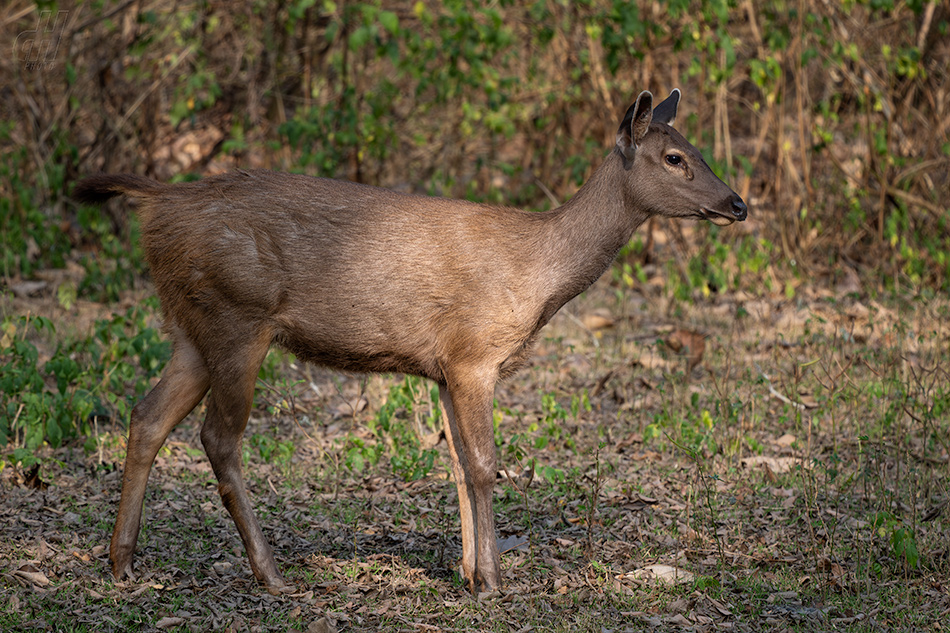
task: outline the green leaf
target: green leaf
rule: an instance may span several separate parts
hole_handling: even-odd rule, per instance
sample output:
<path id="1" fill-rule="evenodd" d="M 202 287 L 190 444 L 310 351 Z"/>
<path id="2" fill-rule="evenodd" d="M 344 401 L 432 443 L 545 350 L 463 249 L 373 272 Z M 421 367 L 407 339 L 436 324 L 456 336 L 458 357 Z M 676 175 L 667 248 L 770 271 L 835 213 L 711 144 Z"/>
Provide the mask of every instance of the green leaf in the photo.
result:
<path id="1" fill-rule="evenodd" d="M 381 11 L 378 17 L 380 23 L 390 34 L 395 35 L 399 28 L 399 21 L 396 13 L 389 11 Z"/>
<path id="2" fill-rule="evenodd" d="M 363 47 L 369 40 L 371 36 L 371 32 L 370 27 L 364 25 L 356 29 L 349 37 L 348 44 L 351 50 L 356 51 Z"/>
<path id="3" fill-rule="evenodd" d="M 76 284 L 71 281 L 66 281 L 58 286 L 57 291 L 57 299 L 60 306 L 66 310 L 70 310 L 77 300 L 78 294 Z"/>

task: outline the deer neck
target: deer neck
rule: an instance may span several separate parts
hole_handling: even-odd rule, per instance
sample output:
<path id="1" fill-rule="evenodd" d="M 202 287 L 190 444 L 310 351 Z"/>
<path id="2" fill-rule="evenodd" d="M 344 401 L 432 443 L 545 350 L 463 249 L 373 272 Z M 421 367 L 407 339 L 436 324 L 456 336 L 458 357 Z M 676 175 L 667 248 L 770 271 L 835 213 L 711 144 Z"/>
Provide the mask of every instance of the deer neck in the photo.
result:
<path id="1" fill-rule="evenodd" d="M 571 200 L 551 212 L 543 246 L 549 282 L 550 300 L 545 303 L 545 322 L 560 307 L 594 283 L 609 267 L 619 251 L 630 239 L 634 231 L 647 219 L 648 215 L 637 202 L 636 197 L 625 184 L 634 176 L 624 168 L 622 159 L 617 152 L 612 152 Z"/>

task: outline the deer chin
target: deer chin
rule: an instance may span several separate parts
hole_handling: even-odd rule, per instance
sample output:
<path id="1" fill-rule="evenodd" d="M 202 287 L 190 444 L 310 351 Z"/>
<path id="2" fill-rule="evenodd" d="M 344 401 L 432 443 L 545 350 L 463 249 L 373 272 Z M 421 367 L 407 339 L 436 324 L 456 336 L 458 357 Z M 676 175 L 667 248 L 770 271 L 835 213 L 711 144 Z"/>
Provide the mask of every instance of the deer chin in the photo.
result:
<path id="1" fill-rule="evenodd" d="M 724 215 L 707 208 L 700 208 L 700 214 L 702 218 L 718 226 L 727 226 L 735 222 L 735 218 Z"/>

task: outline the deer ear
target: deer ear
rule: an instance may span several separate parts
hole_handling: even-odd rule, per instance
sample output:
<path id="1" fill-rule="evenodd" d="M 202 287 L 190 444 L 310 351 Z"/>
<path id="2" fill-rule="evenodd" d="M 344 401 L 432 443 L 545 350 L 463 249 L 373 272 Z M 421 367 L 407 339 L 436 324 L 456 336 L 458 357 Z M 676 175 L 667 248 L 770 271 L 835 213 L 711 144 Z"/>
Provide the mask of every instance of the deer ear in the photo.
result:
<path id="1" fill-rule="evenodd" d="M 655 107 L 653 111 L 653 120 L 672 126 L 676 117 L 678 104 L 680 100 L 681 94 L 680 89 L 674 89 L 667 98 Z"/>
<path id="2" fill-rule="evenodd" d="M 642 91 L 634 104 L 629 107 L 618 130 L 616 144 L 625 158 L 632 160 L 635 154 L 636 149 L 641 143 L 649 128 L 652 118 L 652 94 L 648 91 Z"/>

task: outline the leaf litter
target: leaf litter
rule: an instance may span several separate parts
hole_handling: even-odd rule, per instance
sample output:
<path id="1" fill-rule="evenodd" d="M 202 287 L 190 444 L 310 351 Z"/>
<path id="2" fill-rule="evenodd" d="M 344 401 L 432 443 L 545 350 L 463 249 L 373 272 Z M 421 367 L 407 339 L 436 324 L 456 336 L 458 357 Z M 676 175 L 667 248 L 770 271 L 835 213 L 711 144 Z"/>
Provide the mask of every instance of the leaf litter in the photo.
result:
<path id="1" fill-rule="evenodd" d="M 259 433 L 294 442 L 293 455 L 284 463 L 245 449 L 246 478 L 263 526 L 294 593 L 272 597 L 255 582 L 198 440 L 196 414 L 175 430 L 152 469 L 132 579 L 116 583 L 109 574 L 108 545 L 121 485 L 122 431 L 111 432 L 102 451 L 88 456 L 77 445 L 45 452 L 41 470 L 25 472 L 9 467 L 0 472 L 0 599 L 6 619 L 22 629 L 120 631 L 426 631 L 829 630 L 888 630 L 938 624 L 950 610 L 946 512 L 948 456 L 909 434 L 904 452 L 893 450 L 892 439 L 855 439 L 864 410 L 800 375 L 802 365 L 823 354 L 828 367 L 864 346 L 879 350 L 900 342 L 907 376 L 939 356 L 940 341 L 895 339 L 892 331 L 905 317 L 882 305 L 848 306 L 837 312 L 824 303 L 796 307 L 780 300 L 749 297 L 743 329 L 731 322 L 741 298 L 722 299 L 712 305 L 682 306 L 672 319 L 661 301 L 635 321 L 612 313 L 605 289 L 582 299 L 592 306 L 582 318 L 556 318 L 539 344 L 532 365 L 496 391 L 501 419 L 500 473 L 494 498 L 505 588 L 487 595 L 470 596 L 459 583 L 458 507 L 443 438 L 436 430 L 423 435 L 425 443 L 442 457 L 424 478 L 407 482 L 394 474 L 385 457 L 359 473 L 344 465 L 347 438 L 371 440 L 365 424 L 379 408 L 394 378 L 340 376 L 309 368 L 301 375 L 307 421 L 255 409 L 245 438 Z M 890 540 L 915 515 L 916 547 L 924 551 L 924 565 L 902 569 Z M 856 384 L 887 369 L 864 359 L 845 377 Z M 916 470 L 916 502 L 895 469 Z M 571 397 L 587 393 L 592 409 L 571 409 Z M 543 408 L 541 395 L 551 393 L 563 414 Z M 856 481 L 871 468 L 877 479 Z M 847 476 L 832 476 L 830 460 Z"/>

